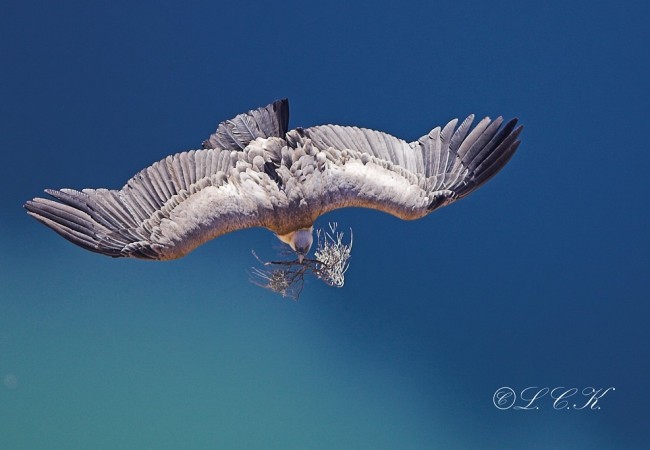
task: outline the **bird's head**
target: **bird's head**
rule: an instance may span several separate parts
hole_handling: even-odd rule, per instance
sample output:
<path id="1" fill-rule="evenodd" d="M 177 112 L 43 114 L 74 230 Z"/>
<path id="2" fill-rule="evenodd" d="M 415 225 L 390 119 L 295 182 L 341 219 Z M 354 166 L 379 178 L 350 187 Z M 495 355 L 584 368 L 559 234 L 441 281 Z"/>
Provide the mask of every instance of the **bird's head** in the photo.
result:
<path id="1" fill-rule="evenodd" d="M 297 230 L 284 235 L 276 235 L 283 242 L 289 245 L 296 253 L 300 262 L 302 263 L 303 259 L 309 252 L 313 242 L 313 226 Z"/>

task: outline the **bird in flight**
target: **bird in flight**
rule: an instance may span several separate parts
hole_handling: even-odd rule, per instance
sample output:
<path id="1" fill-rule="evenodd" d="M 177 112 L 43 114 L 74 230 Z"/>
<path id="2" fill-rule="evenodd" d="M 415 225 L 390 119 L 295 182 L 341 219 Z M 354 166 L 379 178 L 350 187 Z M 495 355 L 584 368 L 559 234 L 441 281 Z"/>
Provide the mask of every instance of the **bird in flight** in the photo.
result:
<path id="1" fill-rule="evenodd" d="M 309 270 L 331 285 L 342 285 L 351 245 L 343 242 L 343 236 L 333 225 L 329 232 L 317 231 L 318 245 L 314 259 L 307 257 L 314 242 L 314 223 L 319 216 L 342 207 L 362 207 L 383 211 L 406 220 L 418 219 L 473 192 L 503 168 L 517 150 L 521 129 L 515 118 L 504 124 L 502 117 L 493 120 L 485 118 L 474 125 L 473 114 L 461 122 L 455 119 L 410 143 L 380 131 L 349 126 L 326 125 L 288 130 L 289 108 L 287 99 L 283 99 L 220 123 L 214 133 L 197 149 L 169 156 L 140 171 L 120 189 L 45 190 L 54 199 L 36 198 L 25 203 L 27 213 L 73 243 L 91 251 L 114 257 L 129 257 L 154 260 L 169 260 L 182 257 L 204 243 L 229 232 L 252 227 L 268 228 L 294 252 L 296 260 L 267 263 L 279 268 L 269 272 L 258 271 L 266 286 L 285 295 L 292 286 Z"/>

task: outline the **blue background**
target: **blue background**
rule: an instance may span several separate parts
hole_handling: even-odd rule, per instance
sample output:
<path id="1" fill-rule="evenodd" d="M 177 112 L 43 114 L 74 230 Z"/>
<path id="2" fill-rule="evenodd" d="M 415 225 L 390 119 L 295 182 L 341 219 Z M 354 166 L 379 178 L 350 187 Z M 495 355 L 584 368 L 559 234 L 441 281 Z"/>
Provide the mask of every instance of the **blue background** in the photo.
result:
<path id="1" fill-rule="evenodd" d="M 63 2 L 2 2 L 0 17 L 0 189 L 0 449 L 229 448 L 641 448 L 648 443 L 650 356 L 648 204 L 649 8 L 642 2 L 396 2 L 371 4 L 363 2 Z M 504 171 L 473 195 L 422 220 L 410 223 L 370 210 L 339 210 L 320 219 L 318 227 L 336 219 L 343 229 L 353 228 L 355 240 L 346 286 L 338 290 L 311 280 L 296 303 L 250 284 L 247 271 L 255 262 L 250 250 L 272 257 L 277 239 L 265 229 L 242 230 L 213 241 L 181 260 L 163 263 L 111 259 L 80 250 L 27 216 L 20 205 L 46 188 L 121 187 L 134 172 L 171 153 L 198 147 L 220 121 L 283 97 L 290 97 L 292 127 L 334 123 L 371 127 L 411 140 L 457 116 L 518 116 L 525 126 L 520 150 Z M 616 387 L 600 401 L 601 410 L 554 410 L 547 396 L 534 411 L 497 410 L 491 399 L 500 386 Z"/>

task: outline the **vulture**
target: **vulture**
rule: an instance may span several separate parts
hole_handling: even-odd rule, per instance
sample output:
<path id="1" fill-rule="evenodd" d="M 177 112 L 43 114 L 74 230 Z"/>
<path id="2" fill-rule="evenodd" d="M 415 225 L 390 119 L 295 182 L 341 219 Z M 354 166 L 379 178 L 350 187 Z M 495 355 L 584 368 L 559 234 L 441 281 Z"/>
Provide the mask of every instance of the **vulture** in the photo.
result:
<path id="1" fill-rule="evenodd" d="M 522 126 L 517 126 L 517 119 L 509 120 L 484 118 L 474 125 L 474 114 L 461 121 L 455 119 L 410 143 L 381 131 L 351 126 L 325 125 L 288 130 L 289 102 L 283 99 L 222 122 L 200 148 L 168 156 L 137 173 L 120 189 L 45 189 L 51 198 L 35 198 L 25 203 L 27 213 L 71 242 L 88 250 L 113 257 L 128 257 L 153 260 L 169 260 L 182 257 L 204 243 L 229 232 L 252 227 L 266 227 L 291 248 L 300 264 L 307 257 L 314 240 L 313 224 L 319 216 L 338 208 L 361 207 L 383 211 L 405 220 L 418 219 L 473 192 L 503 168 L 517 150 Z"/>

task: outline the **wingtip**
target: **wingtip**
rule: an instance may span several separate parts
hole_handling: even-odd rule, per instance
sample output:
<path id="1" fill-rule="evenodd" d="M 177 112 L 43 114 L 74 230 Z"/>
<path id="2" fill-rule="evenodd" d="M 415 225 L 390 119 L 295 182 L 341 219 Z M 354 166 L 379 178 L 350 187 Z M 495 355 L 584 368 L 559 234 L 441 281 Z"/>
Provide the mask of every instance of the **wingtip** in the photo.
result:
<path id="1" fill-rule="evenodd" d="M 36 205 L 44 200 L 45 199 L 43 199 L 39 197 L 35 197 L 34 199 L 28 200 L 21 206 L 28 211 L 28 214 L 33 215 L 31 212 L 37 210 L 37 206 Z"/>
<path id="2" fill-rule="evenodd" d="M 274 111 L 277 111 L 279 107 L 280 108 L 283 109 L 287 109 L 289 105 L 289 101 L 288 98 L 281 98 L 271 103 L 272 106 Z"/>
<path id="3" fill-rule="evenodd" d="M 38 221 L 45 224 L 45 222 L 39 214 L 28 209 L 26 213 Z"/>
<path id="4" fill-rule="evenodd" d="M 505 126 L 510 126 L 514 128 L 515 125 L 519 122 L 519 118 L 517 117 L 515 117 L 509 120 L 508 121 Z M 522 126 L 521 124 L 520 127 Z"/>

